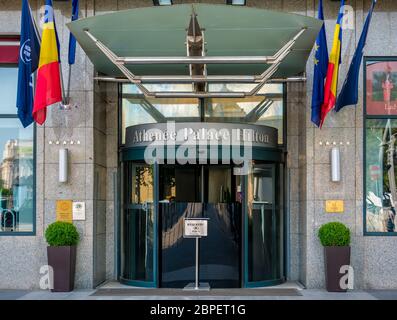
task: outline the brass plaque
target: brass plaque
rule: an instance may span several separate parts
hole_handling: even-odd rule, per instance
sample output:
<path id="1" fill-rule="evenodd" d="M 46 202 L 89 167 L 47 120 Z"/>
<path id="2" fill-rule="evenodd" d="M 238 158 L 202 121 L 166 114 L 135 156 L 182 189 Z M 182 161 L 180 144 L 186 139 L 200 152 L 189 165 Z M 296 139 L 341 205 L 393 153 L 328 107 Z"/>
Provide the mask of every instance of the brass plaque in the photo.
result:
<path id="1" fill-rule="evenodd" d="M 72 216 L 73 218 L 72 212 L 73 212 L 72 208 L 73 208 L 72 204 L 72 200 L 57 200 L 56 203 L 56 221 L 60 221 L 73 223 L 72 222 Z"/>
<path id="2" fill-rule="evenodd" d="M 344 201 L 342 200 L 326 200 L 326 202 L 325 209 L 327 213 L 343 213 L 344 211 Z"/>

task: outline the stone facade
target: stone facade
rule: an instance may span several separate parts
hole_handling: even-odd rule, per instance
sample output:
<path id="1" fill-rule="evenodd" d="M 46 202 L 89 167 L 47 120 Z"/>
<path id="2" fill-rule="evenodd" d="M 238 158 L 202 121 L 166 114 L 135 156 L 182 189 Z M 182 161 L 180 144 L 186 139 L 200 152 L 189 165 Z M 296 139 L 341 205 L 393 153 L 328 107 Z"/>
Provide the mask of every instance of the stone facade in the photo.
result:
<path id="1" fill-rule="evenodd" d="M 117 255 L 114 238 L 115 199 L 117 180 L 117 118 L 118 90 L 115 84 L 95 83 L 93 65 L 78 46 L 76 61 L 72 71 L 71 93 L 72 101 L 78 106 L 71 111 L 63 111 L 50 107 L 45 125 L 37 128 L 37 146 L 36 165 L 37 185 L 36 236 L 0 236 L 0 289 L 36 289 L 39 285 L 39 268 L 46 263 L 46 246 L 43 236 L 46 226 L 55 220 L 55 199 L 72 199 L 86 202 L 86 221 L 76 223 L 82 240 L 78 247 L 76 288 L 90 288 L 115 277 L 115 259 Z M 317 230 L 324 222 L 337 220 L 345 223 L 352 229 L 352 264 L 355 270 L 355 288 L 397 289 L 397 237 L 364 237 L 363 232 L 363 193 L 362 189 L 363 173 L 363 91 L 361 78 L 358 106 L 346 108 L 337 114 L 331 112 L 321 130 L 315 128 L 310 121 L 310 109 L 313 66 L 311 57 L 307 63 L 307 83 L 292 83 L 287 86 L 288 196 L 288 207 L 290 224 L 289 279 L 301 281 L 308 288 L 324 288 L 322 248 L 317 238 Z M 397 1 L 384 0 L 378 2 L 368 37 L 365 55 L 376 55 L 389 56 L 397 55 L 397 37 L 393 36 L 396 29 Z M 341 79 L 345 76 L 361 31 L 371 0 L 351 0 L 346 3 L 354 7 L 355 29 L 344 31 Z M 80 18 L 119 10 L 152 5 L 152 0 L 80 0 Z M 248 6 L 315 16 L 317 0 L 247 0 Z M 21 1 L 0 0 L 0 34 L 19 33 Z M 69 33 L 65 25 L 70 19 L 70 2 L 55 1 L 54 5 L 63 61 L 67 61 L 67 44 Z M 67 145 L 71 155 L 70 183 L 58 184 L 58 145 L 48 143 L 56 140 L 69 142 L 79 140 L 80 144 Z M 342 164 L 342 180 L 339 184 L 330 182 L 330 146 L 319 144 L 324 141 L 344 142 L 341 148 Z M 339 7 L 339 2 L 324 0 L 328 45 L 331 49 L 333 29 Z M 345 201 L 345 214 L 325 214 L 324 203 L 325 199 L 340 199 Z M 45 1 L 30 0 L 34 16 L 38 19 L 40 7 Z M 174 0 L 175 4 L 202 1 Z M 66 80 L 68 66 L 63 63 L 63 74 Z M 225 1 L 216 0 L 203 2 L 220 3 Z"/>

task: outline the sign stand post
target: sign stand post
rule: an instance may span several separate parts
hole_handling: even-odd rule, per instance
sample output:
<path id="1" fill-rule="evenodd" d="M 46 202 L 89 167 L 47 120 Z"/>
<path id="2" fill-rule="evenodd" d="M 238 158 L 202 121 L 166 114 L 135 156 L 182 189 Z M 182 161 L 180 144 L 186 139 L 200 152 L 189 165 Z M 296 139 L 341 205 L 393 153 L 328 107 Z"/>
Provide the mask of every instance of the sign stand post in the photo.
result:
<path id="1" fill-rule="evenodd" d="M 188 219 L 185 219 L 184 228 L 184 238 L 195 238 L 195 281 L 196 282 L 187 284 L 183 290 L 194 290 L 209 291 L 210 287 L 209 283 L 204 283 L 199 281 L 199 260 L 200 238 L 203 236 L 207 236 L 207 225 L 208 219 L 197 219 L 192 218 Z"/>

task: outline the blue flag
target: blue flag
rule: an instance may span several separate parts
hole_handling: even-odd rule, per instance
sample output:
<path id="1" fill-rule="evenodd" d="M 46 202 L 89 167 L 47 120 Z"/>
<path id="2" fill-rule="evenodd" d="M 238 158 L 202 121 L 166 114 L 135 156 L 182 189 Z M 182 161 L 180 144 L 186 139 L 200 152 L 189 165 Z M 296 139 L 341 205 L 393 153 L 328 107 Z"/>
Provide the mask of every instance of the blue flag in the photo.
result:
<path id="1" fill-rule="evenodd" d="M 373 0 L 371 7 L 368 14 L 354 55 L 350 66 L 344 83 L 336 102 L 335 109 L 336 112 L 340 111 L 344 106 L 351 105 L 356 105 L 358 101 L 358 85 L 360 68 L 363 55 L 363 50 L 365 46 L 370 23 L 376 0 Z"/>
<path id="2" fill-rule="evenodd" d="M 321 118 L 321 107 L 324 101 L 324 83 L 327 73 L 329 59 L 328 56 L 327 42 L 326 38 L 325 23 L 321 29 L 316 39 L 315 46 L 314 69 L 313 85 L 312 100 L 312 104 L 311 121 L 318 127 L 320 126 Z M 324 20 L 323 7 L 322 0 L 319 1 L 318 15 L 318 19 Z"/>
<path id="3" fill-rule="evenodd" d="M 69 65 L 71 65 L 75 63 L 76 44 L 76 40 L 72 33 L 70 31 L 69 44 L 68 59 Z M 79 3 L 79 1 L 77 0 L 72 0 L 72 16 L 71 21 L 74 21 L 78 19 Z"/>
<path id="4" fill-rule="evenodd" d="M 38 67 L 40 51 L 40 41 L 35 23 L 32 16 L 28 0 L 23 0 L 22 5 L 21 30 L 20 41 L 20 48 L 18 68 L 17 106 L 17 110 L 18 116 L 23 126 L 26 127 L 30 125 L 33 121 L 32 111 L 33 109 L 33 76 Z"/>

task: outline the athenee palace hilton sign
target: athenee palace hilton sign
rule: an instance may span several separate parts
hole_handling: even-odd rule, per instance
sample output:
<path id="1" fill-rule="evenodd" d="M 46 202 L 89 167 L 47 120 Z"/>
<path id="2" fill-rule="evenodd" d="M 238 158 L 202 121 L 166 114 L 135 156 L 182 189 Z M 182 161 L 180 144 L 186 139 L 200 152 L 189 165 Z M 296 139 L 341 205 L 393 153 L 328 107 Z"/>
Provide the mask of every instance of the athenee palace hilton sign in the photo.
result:
<path id="1" fill-rule="evenodd" d="M 252 146 L 269 147 L 277 147 L 277 129 L 271 127 L 233 123 L 207 123 L 197 122 L 181 123 L 169 122 L 160 124 L 147 124 L 128 127 L 126 130 L 126 147 L 133 147 L 153 145 L 167 145 L 174 144 L 176 145 L 183 144 L 187 145 L 192 144 L 221 144 L 236 145 L 251 144 Z"/>

